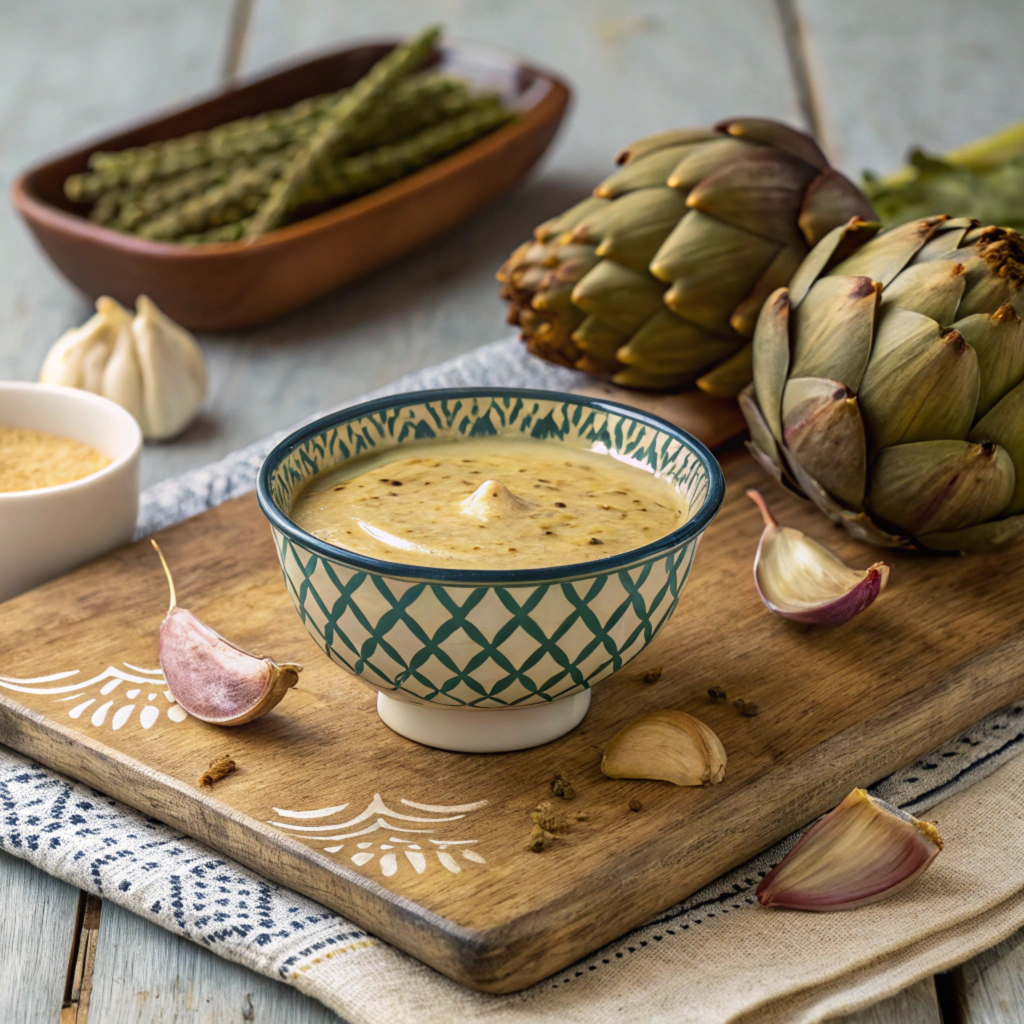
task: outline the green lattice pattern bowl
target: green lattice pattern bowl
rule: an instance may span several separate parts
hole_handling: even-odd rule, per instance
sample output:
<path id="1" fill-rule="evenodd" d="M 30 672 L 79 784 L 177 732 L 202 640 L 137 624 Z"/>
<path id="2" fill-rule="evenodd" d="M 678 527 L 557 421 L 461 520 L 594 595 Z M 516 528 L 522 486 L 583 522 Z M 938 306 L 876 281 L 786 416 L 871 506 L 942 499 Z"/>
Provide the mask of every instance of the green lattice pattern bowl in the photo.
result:
<path id="1" fill-rule="evenodd" d="M 454 389 L 393 396 L 334 413 L 290 435 L 269 454 L 258 479 L 258 501 L 271 526 L 287 588 L 296 611 L 313 638 L 331 659 L 391 698 L 438 707 L 493 709 L 543 705 L 578 694 L 624 666 L 650 642 L 673 613 L 690 572 L 700 536 L 720 508 L 725 486 L 718 463 L 700 442 L 661 419 L 610 402 L 562 393 L 506 389 Z M 626 456 L 644 463 L 687 494 L 689 521 L 670 535 L 626 554 L 563 567 L 507 571 L 460 571 L 389 563 L 336 548 L 300 530 L 286 515 L 295 494 L 313 475 L 380 448 L 395 448 L 423 439 L 485 435 L 524 436 Z"/>

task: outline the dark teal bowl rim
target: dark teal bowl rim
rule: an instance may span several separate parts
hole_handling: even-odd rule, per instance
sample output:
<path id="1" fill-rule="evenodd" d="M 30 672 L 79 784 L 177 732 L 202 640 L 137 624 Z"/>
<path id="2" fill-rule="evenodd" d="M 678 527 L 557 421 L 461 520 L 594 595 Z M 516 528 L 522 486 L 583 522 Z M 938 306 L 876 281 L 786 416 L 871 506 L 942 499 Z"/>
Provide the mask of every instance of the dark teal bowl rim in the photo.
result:
<path id="1" fill-rule="evenodd" d="M 724 500 L 725 484 L 721 467 L 708 448 L 696 438 L 661 417 L 603 399 L 557 391 L 491 387 L 467 387 L 409 392 L 377 399 L 332 412 L 288 435 L 272 449 L 262 464 L 257 480 L 257 498 L 259 507 L 272 526 L 302 548 L 342 565 L 382 576 L 424 580 L 438 583 L 506 585 L 545 582 L 601 575 L 663 555 L 700 535 L 715 518 Z M 369 414 L 426 402 L 483 397 L 508 397 L 571 403 L 620 415 L 667 433 L 690 449 L 698 457 L 708 476 L 708 493 L 699 511 L 680 528 L 653 542 L 617 555 L 591 561 L 531 569 L 503 570 L 472 570 L 436 568 L 380 560 L 328 544 L 298 527 L 273 501 L 269 485 L 274 470 L 294 449 L 324 431 Z"/>

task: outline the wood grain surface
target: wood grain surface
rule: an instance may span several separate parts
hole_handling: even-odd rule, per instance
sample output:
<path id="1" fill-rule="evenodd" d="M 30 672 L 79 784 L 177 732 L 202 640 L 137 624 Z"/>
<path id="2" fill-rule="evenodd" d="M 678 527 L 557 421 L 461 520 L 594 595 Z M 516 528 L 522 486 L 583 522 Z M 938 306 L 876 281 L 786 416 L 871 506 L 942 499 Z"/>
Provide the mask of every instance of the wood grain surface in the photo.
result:
<path id="1" fill-rule="evenodd" d="M 729 487 L 722 513 L 707 534 L 679 610 L 657 639 L 631 666 L 596 688 L 591 714 L 569 737 L 535 750 L 482 758 L 437 751 L 404 741 L 384 728 L 374 713 L 374 693 L 320 656 L 289 606 L 267 529 L 251 496 L 224 505 L 159 535 L 176 576 L 180 603 L 243 646 L 307 665 L 299 686 L 270 716 L 230 732 L 191 719 L 175 724 L 164 713 L 148 731 L 133 717 L 118 732 L 112 728 L 127 685 L 108 689 L 113 702 L 100 725 L 92 722 L 96 702 L 72 720 L 66 697 L 0 690 L 0 741 L 108 792 L 336 910 L 464 983 L 496 993 L 525 987 L 648 918 L 835 804 L 852 786 L 870 784 L 1024 693 L 1017 666 L 1024 652 L 1017 592 L 1024 578 L 1024 551 L 964 559 L 892 554 L 892 589 L 863 617 L 833 631 L 795 626 L 764 611 L 748 575 L 761 521 L 743 490 L 765 481 L 743 452 L 732 452 L 723 461 Z M 6 677 L 36 677 L 78 669 L 86 679 L 110 665 L 156 666 L 156 638 L 166 599 L 158 565 L 148 544 L 137 544 L 0 607 L 0 665 Z M 437 840 L 471 840 L 485 864 L 462 861 L 457 876 L 435 862 L 421 875 L 405 865 L 389 878 L 381 874 L 381 859 L 352 864 L 352 844 L 327 854 L 323 842 L 299 841 L 271 824 L 277 808 L 307 810 L 346 803 L 355 815 L 379 793 L 390 810 L 417 815 L 400 801 L 433 807 L 488 801 Z M 694 712 L 719 733 L 730 756 L 726 782 L 710 789 L 678 789 L 667 784 L 606 780 L 599 772 L 600 751 L 614 732 L 634 715 L 661 706 Z M 548 781 L 560 769 L 577 778 L 577 806 L 590 818 L 542 855 L 527 850 L 531 809 L 549 794 Z M 826 539 L 857 565 L 875 555 L 833 530 L 811 508 L 772 489 L 778 517 Z M 241 768 L 208 792 L 194 787 L 200 769 L 228 749 Z M 706 697 L 712 682 L 763 707 L 760 717 L 746 718 Z M 656 685 L 640 682 L 637 675 L 654 666 L 664 670 Z M 639 816 L 627 809 L 633 795 L 645 805 Z"/>

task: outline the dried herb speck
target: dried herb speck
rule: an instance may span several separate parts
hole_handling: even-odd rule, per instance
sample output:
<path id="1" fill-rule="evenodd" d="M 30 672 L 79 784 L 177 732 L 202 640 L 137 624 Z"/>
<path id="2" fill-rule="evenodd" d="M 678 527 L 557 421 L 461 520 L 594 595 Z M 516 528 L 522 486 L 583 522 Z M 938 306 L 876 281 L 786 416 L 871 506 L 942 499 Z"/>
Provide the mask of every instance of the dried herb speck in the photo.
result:
<path id="1" fill-rule="evenodd" d="M 537 853 L 541 852 L 549 846 L 557 838 L 552 833 L 545 830 L 539 824 L 535 824 L 530 834 L 529 845 L 529 849 L 533 852 Z"/>
<path id="2" fill-rule="evenodd" d="M 570 800 L 574 798 L 576 794 L 570 777 L 565 772 L 557 772 L 549 785 L 553 794 L 558 797 L 565 800 Z"/>
<path id="3" fill-rule="evenodd" d="M 201 787 L 210 787 L 237 769 L 236 762 L 228 755 L 224 755 L 211 761 L 206 770 L 197 778 L 197 785 Z"/>

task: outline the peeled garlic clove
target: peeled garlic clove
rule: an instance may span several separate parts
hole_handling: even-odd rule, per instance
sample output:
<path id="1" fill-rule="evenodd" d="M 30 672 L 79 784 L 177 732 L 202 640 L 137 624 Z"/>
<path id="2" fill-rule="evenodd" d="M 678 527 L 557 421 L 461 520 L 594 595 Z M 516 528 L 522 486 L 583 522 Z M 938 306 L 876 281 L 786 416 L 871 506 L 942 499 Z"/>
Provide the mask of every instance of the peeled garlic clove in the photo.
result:
<path id="1" fill-rule="evenodd" d="M 910 884 L 935 859 L 943 844 L 935 827 L 875 798 L 862 789 L 855 789 L 833 810 L 812 827 L 781 862 L 760 883 L 755 893 L 762 906 L 818 911 L 851 909 L 886 898 Z"/>
<path id="2" fill-rule="evenodd" d="M 624 726 L 606 746 L 600 768 L 607 777 L 666 781 L 681 786 L 699 786 L 720 783 L 724 778 L 727 758 L 725 750 L 716 734 L 702 722 L 686 713 L 674 710 L 659 710 L 642 715 Z"/>
<path id="3" fill-rule="evenodd" d="M 188 714 L 203 721 L 225 726 L 242 725 L 264 715 L 279 703 L 287 690 L 295 685 L 303 667 L 291 664 L 279 665 L 268 658 L 260 658 L 246 652 L 217 633 L 192 613 L 177 606 L 173 581 L 166 562 L 156 542 L 152 541 L 166 573 L 171 593 L 170 607 L 160 629 L 159 644 L 160 663 L 171 695 Z"/>
<path id="4" fill-rule="evenodd" d="M 761 494 L 755 490 L 747 490 L 747 494 L 760 509 L 765 524 L 755 557 L 754 576 L 758 592 L 765 606 L 774 613 L 802 623 L 838 625 L 846 622 L 868 607 L 885 587 L 890 571 L 888 566 L 879 562 L 862 571 L 851 569 L 831 550 L 794 528 L 780 527 L 770 512 Z"/>

